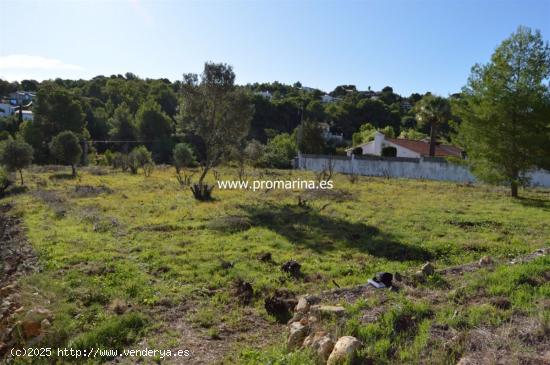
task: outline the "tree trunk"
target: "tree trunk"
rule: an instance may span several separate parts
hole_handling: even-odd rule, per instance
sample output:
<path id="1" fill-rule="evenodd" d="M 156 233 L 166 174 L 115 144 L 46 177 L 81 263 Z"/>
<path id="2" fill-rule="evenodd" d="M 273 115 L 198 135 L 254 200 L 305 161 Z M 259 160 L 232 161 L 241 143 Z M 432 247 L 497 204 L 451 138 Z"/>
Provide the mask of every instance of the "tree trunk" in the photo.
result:
<path id="1" fill-rule="evenodd" d="M 24 185 L 23 174 L 22 175 L 22 170 L 19 170 L 21 183 L 22 187 Z"/>
<path id="2" fill-rule="evenodd" d="M 72 166 L 71 164 L 72 170 L 72 176 L 75 177 L 76 177 L 76 169 L 74 163 Z"/>
<path id="3" fill-rule="evenodd" d="M 434 157 L 435 156 L 436 138 L 436 129 L 435 124 L 433 121 L 430 125 L 430 134 L 429 151 L 429 155 L 430 157 Z"/>
<path id="4" fill-rule="evenodd" d="M 513 180 L 511 183 L 511 197 L 516 198 L 518 197 L 518 184 L 516 180 Z"/>

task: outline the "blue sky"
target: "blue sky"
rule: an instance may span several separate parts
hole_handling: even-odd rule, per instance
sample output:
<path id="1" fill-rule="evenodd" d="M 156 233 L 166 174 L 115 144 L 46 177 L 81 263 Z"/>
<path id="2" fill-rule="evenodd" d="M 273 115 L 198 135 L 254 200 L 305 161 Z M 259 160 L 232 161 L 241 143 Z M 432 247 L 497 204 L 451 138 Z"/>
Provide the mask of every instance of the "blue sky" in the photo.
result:
<path id="1" fill-rule="evenodd" d="M 6 79 L 90 78 L 98 74 L 109 75 L 131 71 L 142 77 L 180 79 L 184 72 L 200 72 L 205 61 L 226 62 L 234 66 L 238 83 L 278 81 L 288 83 L 300 81 L 305 85 L 329 91 L 339 84 L 355 84 L 361 90 L 370 86 L 376 90 L 388 85 L 401 94 L 430 91 L 443 95 L 458 91 L 465 83 L 472 65 L 477 62 L 486 62 L 497 45 L 520 25 L 540 29 L 545 39 L 550 38 L 550 0 L 474 0 L 332 1 L 245 1 L 237 0 L 215 1 L 138 0 L 96 1 L 0 0 L 0 77 Z"/>

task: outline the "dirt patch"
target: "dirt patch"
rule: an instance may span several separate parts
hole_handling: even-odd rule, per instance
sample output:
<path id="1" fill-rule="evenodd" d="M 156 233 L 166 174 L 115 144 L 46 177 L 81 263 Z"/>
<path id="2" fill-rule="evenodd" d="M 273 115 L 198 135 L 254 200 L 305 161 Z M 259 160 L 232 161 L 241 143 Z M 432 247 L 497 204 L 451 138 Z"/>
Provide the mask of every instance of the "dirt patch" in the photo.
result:
<path id="1" fill-rule="evenodd" d="M 93 197 L 97 196 L 101 194 L 112 194 L 114 191 L 107 186 L 103 185 L 94 186 L 90 185 L 76 185 L 74 191 L 72 195 L 74 197 L 80 198 Z"/>
<path id="2" fill-rule="evenodd" d="M 0 359 L 8 347 L 13 341 L 11 330 L 14 324 L 14 315 L 22 309 L 18 292 L 18 279 L 22 276 L 30 274 L 38 269 L 37 256 L 27 241 L 21 226 L 21 218 L 11 214 L 12 206 L 8 204 L 0 205 L 0 305 Z"/>

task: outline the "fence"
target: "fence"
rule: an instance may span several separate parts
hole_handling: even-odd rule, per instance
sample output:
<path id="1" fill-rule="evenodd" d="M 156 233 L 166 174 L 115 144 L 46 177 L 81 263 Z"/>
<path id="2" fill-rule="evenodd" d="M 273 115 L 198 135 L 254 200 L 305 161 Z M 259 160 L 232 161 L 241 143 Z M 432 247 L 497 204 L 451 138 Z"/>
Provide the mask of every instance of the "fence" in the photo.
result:
<path id="1" fill-rule="evenodd" d="M 451 163 L 442 158 L 430 157 L 416 158 L 366 156 L 339 156 L 317 155 L 300 154 L 295 159 L 294 164 L 295 168 L 316 171 L 321 171 L 332 167 L 333 171 L 348 174 L 355 174 L 359 175 L 434 180 L 451 181 L 461 183 L 474 183 L 476 179 L 467 166 Z M 550 187 L 550 171 L 538 170 L 528 174 L 531 186 Z"/>

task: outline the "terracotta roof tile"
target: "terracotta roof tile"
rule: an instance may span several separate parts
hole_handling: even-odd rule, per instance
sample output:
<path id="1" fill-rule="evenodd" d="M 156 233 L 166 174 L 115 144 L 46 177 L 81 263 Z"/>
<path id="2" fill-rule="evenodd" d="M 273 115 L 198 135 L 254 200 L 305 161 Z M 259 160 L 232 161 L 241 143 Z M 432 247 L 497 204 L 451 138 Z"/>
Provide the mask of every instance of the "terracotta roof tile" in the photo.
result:
<path id="1" fill-rule="evenodd" d="M 400 139 L 390 138 L 386 137 L 385 139 L 390 142 L 420 154 L 422 156 L 429 156 L 429 143 L 422 141 L 406 139 Z M 448 156 L 462 157 L 463 150 L 457 147 L 449 145 L 437 144 L 435 150 L 435 156 L 438 157 L 450 157 Z"/>

